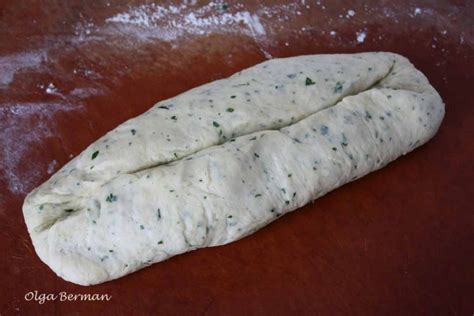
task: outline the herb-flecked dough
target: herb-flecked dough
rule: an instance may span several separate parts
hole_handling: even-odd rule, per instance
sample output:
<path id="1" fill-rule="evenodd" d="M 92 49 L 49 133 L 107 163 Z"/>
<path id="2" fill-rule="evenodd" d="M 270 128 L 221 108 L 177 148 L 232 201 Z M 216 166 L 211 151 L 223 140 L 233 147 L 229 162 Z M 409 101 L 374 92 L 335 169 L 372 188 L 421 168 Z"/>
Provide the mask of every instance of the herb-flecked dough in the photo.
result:
<path id="1" fill-rule="evenodd" d="M 437 131 L 444 115 L 444 106 L 440 97 L 427 80 L 405 57 L 390 53 L 360 53 L 362 54 L 312 55 L 270 60 L 235 74 L 229 78 L 212 82 L 158 103 L 148 111 L 123 123 L 92 144 L 44 183 L 28 195 L 23 206 L 24 218 L 38 256 L 58 275 L 68 281 L 83 285 L 95 284 L 118 278 L 149 265 L 197 248 L 221 245 L 234 241 L 252 233 L 288 212 L 292 211 L 344 184 L 380 168 L 428 141 Z"/>

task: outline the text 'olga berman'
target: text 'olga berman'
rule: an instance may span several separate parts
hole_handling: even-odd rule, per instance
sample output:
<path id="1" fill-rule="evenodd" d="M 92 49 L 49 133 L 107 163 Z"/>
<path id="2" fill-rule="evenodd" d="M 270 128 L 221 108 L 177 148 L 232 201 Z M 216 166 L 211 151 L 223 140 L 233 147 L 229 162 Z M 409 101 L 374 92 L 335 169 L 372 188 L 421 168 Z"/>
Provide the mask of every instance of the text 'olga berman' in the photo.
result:
<path id="1" fill-rule="evenodd" d="M 58 301 L 62 302 L 71 301 L 109 301 L 112 299 L 112 295 L 106 294 L 91 293 L 85 294 L 75 294 L 64 292 L 60 292 L 56 294 L 52 293 L 40 293 L 36 290 L 26 293 L 24 297 L 26 301 L 35 301 L 39 303 L 39 304 L 43 304 L 48 301 Z"/>

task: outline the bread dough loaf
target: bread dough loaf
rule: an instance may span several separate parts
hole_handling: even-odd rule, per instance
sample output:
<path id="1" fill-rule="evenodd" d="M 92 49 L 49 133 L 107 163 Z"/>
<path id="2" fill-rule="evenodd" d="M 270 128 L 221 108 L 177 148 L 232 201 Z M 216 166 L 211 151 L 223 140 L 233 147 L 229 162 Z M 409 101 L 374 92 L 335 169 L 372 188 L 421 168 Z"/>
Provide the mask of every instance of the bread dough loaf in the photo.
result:
<path id="1" fill-rule="evenodd" d="M 347 182 L 357 179 L 421 145 L 435 134 L 444 116 L 444 106 L 440 97 L 427 80 L 405 57 L 390 53 L 363 53 L 348 55 L 313 55 L 270 60 L 223 79 L 196 88 L 170 99 L 158 103 L 145 113 L 122 124 L 92 144 L 39 187 L 28 195 L 23 206 L 24 217 L 37 254 L 56 274 L 68 281 L 83 285 L 95 284 L 121 277 L 149 265 L 197 248 L 222 245 L 236 240 L 254 232 L 282 215 L 298 208 Z"/>

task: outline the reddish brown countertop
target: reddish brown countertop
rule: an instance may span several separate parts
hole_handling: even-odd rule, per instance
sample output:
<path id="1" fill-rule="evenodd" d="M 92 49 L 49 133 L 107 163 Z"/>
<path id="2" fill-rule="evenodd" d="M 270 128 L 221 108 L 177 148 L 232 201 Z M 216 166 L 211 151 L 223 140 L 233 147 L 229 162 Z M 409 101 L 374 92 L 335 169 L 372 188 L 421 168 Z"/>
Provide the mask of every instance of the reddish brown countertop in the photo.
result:
<path id="1" fill-rule="evenodd" d="M 0 314 L 78 314 L 82 313 L 141 314 L 156 312 L 160 314 L 258 315 L 265 314 L 359 314 L 363 315 L 414 314 L 471 315 L 474 311 L 474 213 L 469 197 L 473 197 L 474 55 L 474 4 L 470 1 L 356 1 L 349 5 L 343 1 L 280 1 L 254 1 L 222 5 L 165 3 L 144 5 L 145 1 L 7 1 L 0 3 L 0 288 Z M 438 134 L 427 144 L 381 170 L 343 187 L 268 226 L 250 237 L 226 246 L 204 249 L 176 257 L 115 281 L 91 287 L 76 286 L 57 277 L 34 253 L 22 216 L 21 207 L 25 195 L 93 141 L 125 120 L 143 112 L 156 102 L 201 84 L 224 77 L 269 58 L 321 53 L 342 53 L 363 51 L 391 51 L 406 55 L 428 78 L 446 102 L 446 116 Z M 109 302 L 39 302 L 25 300 L 25 295 L 32 291 L 47 294 L 107 293 L 113 297 Z"/>

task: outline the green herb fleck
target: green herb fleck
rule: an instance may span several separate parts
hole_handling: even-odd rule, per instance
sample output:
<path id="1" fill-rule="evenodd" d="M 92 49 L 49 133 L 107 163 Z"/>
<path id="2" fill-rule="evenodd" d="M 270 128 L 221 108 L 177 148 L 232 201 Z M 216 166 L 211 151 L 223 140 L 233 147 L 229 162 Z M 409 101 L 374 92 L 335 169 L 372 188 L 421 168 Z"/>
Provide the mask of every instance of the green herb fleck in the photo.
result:
<path id="1" fill-rule="evenodd" d="M 285 202 L 286 205 L 289 205 L 290 203 L 289 199 L 288 201 L 287 199 Z"/>
<path id="2" fill-rule="evenodd" d="M 232 108 L 227 108 L 226 111 L 232 113 L 230 112 L 234 112 L 234 109 Z"/>
<path id="3" fill-rule="evenodd" d="M 261 197 L 263 195 L 261 194 L 256 194 L 255 197 Z"/>
<path id="4" fill-rule="evenodd" d="M 342 133 L 342 140 L 341 145 L 345 147 L 348 146 L 347 138 L 345 134 L 346 133 Z"/>
<path id="5" fill-rule="evenodd" d="M 231 96 L 232 100 L 233 99 L 237 97 L 234 95 Z"/>
<path id="6" fill-rule="evenodd" d="M 159 244 L 163 244 L 163 240 L 161 240 L 157 243 Z"/>
<path id="7" fill-rule="evenodd" d="M 177 115 L 176 117 L 175 115 L 171 117 L 172 120 L 177 121 Z"/>
<path id="8" fill-rule="evenodd" d="M 322 125 L 320 129 L 321 134 L 324 135 L 328 134 L 329 132 L 329 130 L 328 126 L 324 125 Z"/>
<path id="9" fill-rule="evenodd" d="M 159 207 L 157 210 L 157 219 L 160 220 L 161 218 L 161 211 Z"/>
<path id="10" fill-rule="evenodd" d="M 342 92 L 343 86 L 343 84 L 339 81 L 335 83 L 337 84 L 336 85 L 334 89 L 334 93 L 338 93 Z"/>
<path id="11" fill-rule="evenodd" d="M 308 77 L 306 77 L 305 84 L 306 86 L 313 85 L 316 83 L 311 79 Z"/>
<path id="12" fill-rule="evenodd" d="M 232 218 L 233 216 L 232 215 L 228 215 L 228 218 Z"/>
<path id="13" fill-rule="evenodd" d="M 220 124 L 214 121 L 213 122 L 213 126 L 217 128 L 218 126 L 219 128 Z"/>
<path id="14" fill-rule="evenodd" d="M 291 173 L 289 174 L 288 175 L 289 178 L 293 176 L 292 175 Z"/>
<path id="15" fill-rule="evenodd" d="M 109 248 L 109 252 L 112 253 L 114 252 L 114 250 L 110 249 Z"/>
<path id="16" fill-rule="evenodd" d="M 246 83 L 234 85 L 231 87 L 249 86 L 250 84 L 251 83 L 247 82 Z"/>
<path id="17" fill-rule="evenodd" d="M 224 11 L 228 9 L 229 7 L 229 5 L 225 3 L 217 5 L 217 10 L 220 11 Z"/>
<path id="18" fill-rule="evenodd" d="M 170 109 L 166 106 L 162 105 L 163 106 L 159 106 L 158 108 L 163 109 L 169 110 Z"/>
<path id="19" fill-rule="evenodd" d="M 136 130 L 135 129 L 131 129 L 132 136 L 133 135 L 137 134 L 136 133 Z"/>
<path id="20" fill-rule="evenodd" d="M 93 160 L 98 156 L 99 152 L 100 151 L 96 151 L 92 154 L 91 159 L 92 160 Z"/>
<path id="21" fill-rule="evenodd" d="M 74 211 L 73 209 L 65 209 L 64 211 L 68 213 L 70 213 Z"/>
<path id="22" fill-rule="evenodd" d="M 106 202 L 112 202 L 117 201 L 117 196 L 112 194 L 111 192 L 106 198 Z"/>
<path id="23" fill-rule="evenodd" d="M 254 155 L 256 158 L 260 158 L 260 156 L 256 153 L 254 153 Z"/>
<path id="24" fill-rule="evenodd" d="M 258 138 L 256 136 L 249 139 L 250 141 L 254 141 Z"/>
<path id="25" fill-rule="evenodd" d="M 144 226 L 142 225 L 140 225 L 140 229 L 143 230 L 144 230 Z"/>

